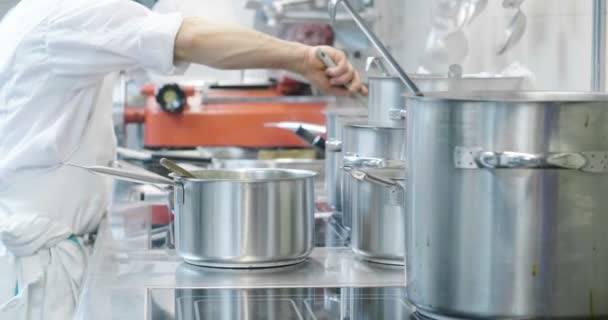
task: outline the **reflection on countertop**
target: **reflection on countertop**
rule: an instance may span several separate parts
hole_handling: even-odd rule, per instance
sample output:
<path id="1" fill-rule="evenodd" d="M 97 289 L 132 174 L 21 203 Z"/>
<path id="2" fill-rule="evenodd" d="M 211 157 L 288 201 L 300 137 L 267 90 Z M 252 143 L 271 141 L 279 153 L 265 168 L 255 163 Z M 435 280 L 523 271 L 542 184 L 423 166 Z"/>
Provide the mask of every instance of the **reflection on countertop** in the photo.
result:
<path id="1" fill-rule="evenodd" d="M 397 308 L 406 302 L 404 295 L 405 273 L 403 268 L 370 263 L 358 260 L 347 246 L 348 240 L 347 234 L 336 219 L 340 216 L 327 213 L 317 215 L 316 228 L 316 248 L 305 262 L 288 267 L 251 270 L 240 270 L 205 268 L 188 265 L 181 260 L 170 247 L 170 225 L 161 223 L 170 221 L 170 215 L 163 217 L 163 205 L 129 203 L 115 206 L 101 224 L 82 290 L 80 303 L 75 319 L 210 319 L 207 315 L 218 315 L 232 298 L 220 298 L 225 296 L 236 297 L 237 305 L 244 304 L 241 311 L 245 314 L 267 312 L 271 309 L 257 310 L 248 310 L 241 298 L 253 296 L 258 300 L 267 301 L 258 305 L 286 312 L 296 309 L 299 316 L 294 319 L 345 319 L 342 312 L 338 318 L 330 302 L 336 294 L 341 297 L 356 290 L 369 290 L 375 295 L 389 295 L 393 302 L 398 299 Z M 209 304 L 209 299 L 199 299 L 180 309 L 175 307 L 175 296 L 184 297 L 184 291 L 193 296 L 209 296 L 219 304 L 214 306 Z M 325 304 L 325 299 L 329 299 L 328 310 L 322 311 L 329 315 L 323 317 L 309 316 L 311 310 Z M 219 316 L 212 319 L 260 319 L 259 317 Z M 277 302 L 270 302 L 277 292 L 288 297 Z M 191 317 L 180 317 L 178 313 L 187 309 L 191 311 Z M 276 315 L 272 317 L 262 316 L 263 319 L 290 319 L 285 316 Z M 293 297 L 301 291 L 310 293 L 303 298 Z"/>

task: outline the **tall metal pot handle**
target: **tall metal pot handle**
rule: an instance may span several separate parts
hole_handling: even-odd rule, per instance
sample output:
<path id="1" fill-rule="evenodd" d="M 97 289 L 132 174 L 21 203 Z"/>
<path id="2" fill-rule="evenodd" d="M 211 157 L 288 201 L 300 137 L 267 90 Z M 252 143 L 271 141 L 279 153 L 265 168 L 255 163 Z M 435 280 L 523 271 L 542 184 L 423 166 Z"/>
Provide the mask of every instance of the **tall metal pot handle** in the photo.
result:
<path id="1" fill-rule="evenodd" d="M 374 168 L 397 167 L 405 167 L 405 161 L 401 160 L 394 160 L 378 158 L 370 157 L 363 157 L 355 155 L 346 155 L 343 159 L 343 165 L 346 167 L 363 167 Z"/>
<path id="2" fill-rule="evenodd" d="M 338 140 L 329 139 L 325 141 L 325 151 L 328 152 L 341 152 L 342 150 L 342 141 Z"/>
<path id="3" fill-rule="evenodd" d="M 368 172 L 364 170 L 351 168 L 348 171 L 354 179 L 361 181 L 363 181 L 378 185 L 383 187 L 392 188 L 396 187 L 405 190 L 405 185 L 393 179 L 389 179 L 378 176 Z"/>
<path id="4" fill-rule="evenodd" d="M 407 115 L 407 110 L 406 110 L 402 108 L 397 107 L 389 109 L 389 118 L 392 120 L 402 120 L 406 119 Z"/>
<path id="5" fill-rule="evenodd" d="M 608 173 L 608 151 L 563 152 L 536 153 L 506 152 L 484 151 L 480 148 L 472 148 L 456 147 L 454 153 L 454 163 L 456 168 L 465 169 L 559 169 L 578 170 L 586 172 L 601 173 Z"/>
<path id="6" fill-rule="evenodd" d="M 184 188 L 183 184 L 179 182 L 175 182 L 174 186 L 170 190 L 168 194 L 168 205 L 171 211 L 175 214 L 176 202 L 177 201 L 179 201 L 179 205 L 183 205 L 185 200 L 184 189 Z"/>

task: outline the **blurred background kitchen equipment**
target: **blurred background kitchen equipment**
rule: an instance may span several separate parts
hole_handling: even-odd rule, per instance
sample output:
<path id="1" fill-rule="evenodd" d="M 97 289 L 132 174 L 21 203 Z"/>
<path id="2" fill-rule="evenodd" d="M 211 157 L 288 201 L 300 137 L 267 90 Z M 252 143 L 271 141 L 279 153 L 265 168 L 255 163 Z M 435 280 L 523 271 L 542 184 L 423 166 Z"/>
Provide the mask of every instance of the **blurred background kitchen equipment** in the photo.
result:
<path id="1" fill-rule="evenodd" d="M 480 92 L 458 93 L 429 94 L 423 98 L 407 96 L 408 118 L 407 151 L 408 159 L 406 204 L 407 208 L 406 256 L 409 298 L 419 311 L 431 317 L 480 318 L 600 318 L 608 316 L 608 263 L 607 235 L 604 231 L 608 226 L 608 202 L 603 191 L 608 187 L 608 144 L 605 138 L 608 132 L 603 120 L 608 119 L 608 96 L 601 94 L 562 92 Z M 560 164 L 558 169 L 545 163 Z M 581 167 L 594 172 L 582 172 Z"/>
<path id="2" fill-rule="evenodd" d="M 508 51 L 516 45 L 521 39 L 526 30 L 527 24 L 527 18 L 521 8 L 521 4 L 523 3 L 523 0 L 503 0 L 503 7 L 506 9 L 515 9 L 516 11 L 515 15 L 513 16 L 504 32 L 505 38 L 504 44 L 500 46 L 498 51 L 498 55 L 501 55 Z"/>
<path id="3" fill-rule="evenodd" d="M 469 25 L 484 11 L 488 4 L 488 0 L 464 0 L 460 2 L 460 9 L 457 22 L 457 28 L 462 28 L 465 26 Z"/>

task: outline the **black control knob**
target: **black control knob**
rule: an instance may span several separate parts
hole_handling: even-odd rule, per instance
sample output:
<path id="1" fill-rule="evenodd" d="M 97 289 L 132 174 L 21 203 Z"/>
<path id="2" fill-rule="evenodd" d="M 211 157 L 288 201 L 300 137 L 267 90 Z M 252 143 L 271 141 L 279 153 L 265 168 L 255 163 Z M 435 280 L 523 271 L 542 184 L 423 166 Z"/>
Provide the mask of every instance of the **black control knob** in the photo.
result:
<path id="1" fill-rule="evenodd" d="M 156 100 L 164 111 L 175 113 L 183 111 L 184 107 L 186 104 L 186 96 L 185 92 L 181 89 L 179 85 L 175 84 L 168 84 L 161 87 L 158 91 L 156 95 Z"/>
<path id="2" fill-rule="evenodd" d="M 308 143 L 322 152 L 326 151 L 325 150 L 325 139 L 321 136 L 316 136 L 316 135 L 300 126 L 295 132 L 295 134 L 303 140 Z"/>

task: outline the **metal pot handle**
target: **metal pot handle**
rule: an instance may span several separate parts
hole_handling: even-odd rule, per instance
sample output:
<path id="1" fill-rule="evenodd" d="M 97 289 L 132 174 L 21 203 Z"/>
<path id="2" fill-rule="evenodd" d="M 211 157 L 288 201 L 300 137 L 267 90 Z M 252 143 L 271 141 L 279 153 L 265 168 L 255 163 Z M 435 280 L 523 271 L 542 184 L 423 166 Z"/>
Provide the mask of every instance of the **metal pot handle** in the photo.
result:
<path id="1" fill-rule="evenodd" d="M 351 169 L 350 172 L 351 176 L 357 180 L 367 182 L 381 186 L 389 188 L 397 187 L 401 188 L 405 190 L 405 186 L 398 182 L 392 179 L 385 178 L 375 175 L 363 170 L 357 169 Z"/>
<path id="2" fill-rule="evenodd" d="M 328 152 L 332 152 L 337 153 L 342 151 L 342 141 L 338 140 L 329 139 L 325 141 L 325 151 Z"/>
<path id="3" fill-rule="evenodd" d="M 362 167 L 375 168 L 398 167 L 405 167 L 405 162 L 401 160 L 389 160 L 380 158 L 366 157 L 362 157 L 354 155 L 348 155 L 343 157 L 343 165 L 346 167 Z"/>
<path id="4" fill-rule="evenodd" d="M 465 169 L 563 169 L 597 173 L 608 173 L 608 151 L 565 152 L 534 153 L 484 151 L 480 148 L 472 148 L 456 147 L 454 153 L 454 163 L 456 168 Z"/>
<path id="5" fill-rule="evenodd" d="M 141 171 L 135 171 L 119 167 L 99 166 L 85 166 L 68 163 L 63 163 L 65 165 L 86 170 L 93 173 L 114 178 L 114 179 L 147 184 L 172 185 L 174 184 L 173 180 L 164 177 L 148 171 L 139 170 Z"/>
<path id="6" fill-rule="evenodd" d="M 407 110 L 398 107 L 394 107 L 394 108 L 389 109 L 389 118 L 392 120 L 402 120 L 406 119 L 407 115 Z"/>

